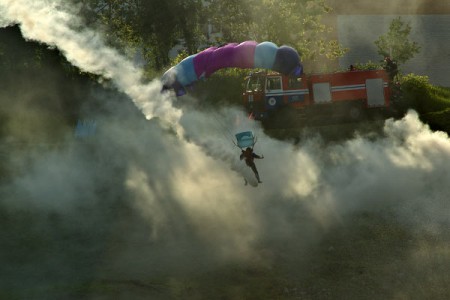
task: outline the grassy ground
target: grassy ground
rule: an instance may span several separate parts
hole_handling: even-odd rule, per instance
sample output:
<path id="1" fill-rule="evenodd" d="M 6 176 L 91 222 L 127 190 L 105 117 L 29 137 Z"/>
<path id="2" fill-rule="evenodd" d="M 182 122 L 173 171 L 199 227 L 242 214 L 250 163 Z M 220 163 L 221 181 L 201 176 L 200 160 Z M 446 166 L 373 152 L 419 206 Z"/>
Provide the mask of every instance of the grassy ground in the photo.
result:
<path id="1" fill-rule="evenodd" d="M 383 118 L 378 120 L 370 120 L 358 122 L 348 122 L 329 125 L 318 125 L 318 124 L 294 128 L 265 128 L 265 133 L 270 137 L 283 140 L 290 140 L 297 143 L 304 139 L 320 137 L 325 143 L 338 143 L 355 137 L 356 136 L 363 136 L 367 138 L 378 137 L 383 133 L 384 122 Z"/>
<path id="2" fill-rule="evenodd" d="M 36 286 L 23 286 L 18 290 L 0 289 L 0 298 L 5 299 L 448 299 L 450 279 L 448 272 L 449 258 L 449 237 L 420 232 L 413 232 L 397 223 L 395 219 L 384 214 L 359 213 L 351 216 L 340 225 L 329 229 L 317 243 L 305 250 L 301 239 L 290 241 L 282 246 L 272 248 L 268 245 L 261 245 L 260 254 L 266 258 L 264 263 L 257 259 L 245 263 L 227 264 L 215 269 L 187 274 L 174 274 L 163 276 L 135 279 L 108 280 L 97 278 L 82 280 L 74 278 L 72 283 L 65 283 Z M 27 241 L 34 249 L 45 241 Z M 86 264 L 80 260 L 80 265 Z"/>

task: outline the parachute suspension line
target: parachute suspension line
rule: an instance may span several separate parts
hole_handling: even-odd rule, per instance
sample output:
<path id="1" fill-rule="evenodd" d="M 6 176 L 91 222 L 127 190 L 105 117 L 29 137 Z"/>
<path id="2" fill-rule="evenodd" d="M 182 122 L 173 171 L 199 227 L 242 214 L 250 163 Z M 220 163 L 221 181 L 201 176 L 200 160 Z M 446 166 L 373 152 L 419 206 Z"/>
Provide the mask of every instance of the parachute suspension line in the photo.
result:
<path id="1" fill-rule="evenodd" d="M 229 129 L 222 121 L 222 115 L 221 115 L 217 112 L 213 113 L 216 115 L 215 118 L 216 123 L 220 128 L 222 134 L 227 140 L 231 140 L 234 144 L 234 135 Z"/>
<path id="2" fill-rule="evenodd" d="M 221 127 L 223 131 L 222 133 L 225 137 L 227 140 L 231 140 L 232 144 L 236 147 L 241 150 L 243 150 L 243 148 L 239 146 L 237 142 L 235 141 L 236 139 L 236 135 L 232 132 L 230 130 L 222 121 L 223 120 L 221 115 L 219 115 L 216 111 L 217 119 L 216 117 L 217 124 Z M 253 150 L 257 141 L 258 140 L 256 136 L 253 136 L 254 140 L 254 141 L 251 146 L 248 146 Z M 253 135 L 253 131 L 252 129 L 252 133 Z"/>
<path id="3" fill-rule="evenodd" d="M 254 133 L 256 129 L 254 125 L 256 123 L 252 122 L 247 126 L 249 130 L 248 131 L 251 135 L 252 141 L 251 145 L 247 145 L 243 147 L 239 143 L 237 133 L 234 133 L 229 130 L 228 126 L 227 126 L 219 120 L 224 120 L 220 118 L 216 119 L 223 129 L 229 136 L 234 146 L 235 146 L 241 150 L 243 150 L 243 148 L 250 148 L 253 150 L 258 140 L 257 136 Z M 236 126 L 240 125 L 243 121 L 242 116 L 235 116 L 235 120 L 234 122 Z M 241 133 L 245 132 L 246 131 L 242 131 Z"/>
<path id="4" fill-rule="evenodd" d="M 237 146 L 234 141 L 234 135 L 223 122 L 223 116 L 217 112 L 211 112 L 210 114 L 214 117 L 215 121 L 214 124 L 216 125 L 214 126 L 216 131 L 220 132 L 220 133 L 226 141 L 230 141 L 233 143 L 231 144 L 226 143 L 229 145 L 234 149 L 234 146 Z"/>
<path id="5" fill-rule="evenodd" d="M 226 117 L 221 113 L 217 111 L 209 111 L 208 114 L 214 118 L 213 126 L 216 131 L 220 132 L 220 133 L 226 141 L 231 141 L 231 144 L 227 144 L 232 148 L 236 147 L 243 151 L 243 149 L 237 142 L 236 138 L 236 134 L 232 132 L 227 124 L 228 124 Z M 253 138 L 253 143 L 247 147 L 249 147 L 253 150 L 258 140 L 257 137 L 253 135 L 254 130 L 251 129 L 251 133 Z M 233 116 L 235 121 L 234 124 L 239 125 L 243 119 L 240 118 L 236 119 L 236 116 Z M 203 105 L 198 104 L 198 105 L 201 110 Z M 251 127 L 255 126 L 250 126 Z"/>

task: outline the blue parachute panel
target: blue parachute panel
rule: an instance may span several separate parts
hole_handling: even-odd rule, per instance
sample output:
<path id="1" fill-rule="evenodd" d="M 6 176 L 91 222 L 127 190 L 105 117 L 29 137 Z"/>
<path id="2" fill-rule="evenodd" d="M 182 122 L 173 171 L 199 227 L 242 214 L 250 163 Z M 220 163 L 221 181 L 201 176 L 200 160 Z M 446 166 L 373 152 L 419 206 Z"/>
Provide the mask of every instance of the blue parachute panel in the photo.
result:
<path id="1" fill-rule="evenodd" d="M 300 66 L 298 53 L 292 50 L 292 48 L 287 46 L 281 46 L 278 50 L 276 54 L 275 61 L 272 69 L 280 73 L 287 75 L 293 72 L 299 72 L 298 67 Z"/>
<path id="2" fill-rule="evenodd" d="M 196 55 L 192 55 L 184 59 L 176 66 L 175 67 L 176 77 L 179 82 L 182 86 L 186 86 L 192 84 L 193 82 L 198 80 L 195 70 L 193 60 L 195 56 Z"/>
<path id="3" fill-rule="evenodd" d="M 278 49 L 277 45 L 271 42 L 262 42 L 256 46 L 254 60 L 254 67 L 257 68 L 272 69 Z"/>
<path id="4" fill-rule="evenodd" d="M 256 141 L 255 142 L 255 137 L 251 131 L 244 131 L 246 132 L 242 132 L 235 134 L 235 135 L 237 142 L 237 146 L 242 149 L 242 148 L 253 147 Z"/>

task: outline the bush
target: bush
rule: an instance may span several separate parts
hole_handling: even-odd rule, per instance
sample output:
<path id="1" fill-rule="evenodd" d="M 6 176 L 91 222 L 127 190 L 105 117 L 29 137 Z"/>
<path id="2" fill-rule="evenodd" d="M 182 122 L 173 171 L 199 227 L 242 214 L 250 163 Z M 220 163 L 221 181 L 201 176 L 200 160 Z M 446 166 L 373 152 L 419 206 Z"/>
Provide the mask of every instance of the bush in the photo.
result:
<path id="1" fill-rule="evenodd" d="M 446 110 L 435 112 L 425 114 L 421 116 L 421 119 L 427 123 L 430 127 L 431 129 L 436 130 L 444 131 L 450 134 L 450 109 L 446 109 Z"/>
<path id="2" fill-rule="evenodd" d="M 244 80 L 247 75 L 251 72 L 249 69 L 231 68 L 225 68 L 217 71 L 208 78 L 201 79 L 193 83 L 192 87 L 188 87 L 188 93 L 192 95 L 201 101 L 202 106 L 206 106 L 210 105 L 215 106 L 222 105 L 220 106 L 229 105 L 242 105 L 242 96 Z M 178 64 L 184 59 L 190 55 L 186 52 L 182 50 L 171 62 L 171 66 L 174 66 Z"/>
<path id="3" fill-rule="evenodd" d="M 402 102 L 406 109 L 411 108 L 418 112 L 422 121 L 428 124 L 433 130 L 442 130 L 448 133 L 450 132 L 450 89 L 430 84 L 427 76 L 422 76 L 411 74 L 409 74 L 401 78 Z"/>
<path id="4" fill-rule="evenodd" d="M 400 79 L 400 81 L 405 105 L 415 110 L 420 114 L 424 114 L 446 110 L 450 108 L 450 90 L 443 88 L 431 85 L 427 76 L 421 76 L 413 74 L 409 74 Z"/>
<path id="5" fill-rule="evenodd" d="M 209 78 L 199 81 L 194 84 L 192 93 L 196 98 L 200 99 L 203 104 L 207 105 L 218 106 L 235 105 L 242 106 L 242 96 L 244 80 L 249 70 L 229 69 L 225 70 L 221 70 L 214 74 Z"/>
<path id="6" fill-rule="evenodd" d="M 371 62 L 373 61 L 369 61 L 365 63 L 356 63 L 354 66 L 355 69 L 358 70 L 376 70 L 383 69 L 383 65 L 379 63 Z"/>

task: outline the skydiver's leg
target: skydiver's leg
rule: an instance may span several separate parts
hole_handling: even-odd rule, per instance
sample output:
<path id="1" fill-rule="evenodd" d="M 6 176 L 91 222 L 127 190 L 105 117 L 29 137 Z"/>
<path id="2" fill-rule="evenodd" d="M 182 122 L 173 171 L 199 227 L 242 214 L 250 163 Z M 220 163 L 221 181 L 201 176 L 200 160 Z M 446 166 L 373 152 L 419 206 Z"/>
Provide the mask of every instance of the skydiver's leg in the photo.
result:
<path id="1" fill-rule="evenodd" d="M 251 166 L 252 171 L 253 171 L 258 181 L 258 183 L 262 183 L 260 179 L 259 174 L 257 170 L 256 165 L 253 163 Z"/>
<path id="2" fill-rule="evenodd" d="M 259 173 L 255 173 L 255 175 L 258 181 L 258 183 L 262 183 L 261 179 L 260 181 Z"/>

